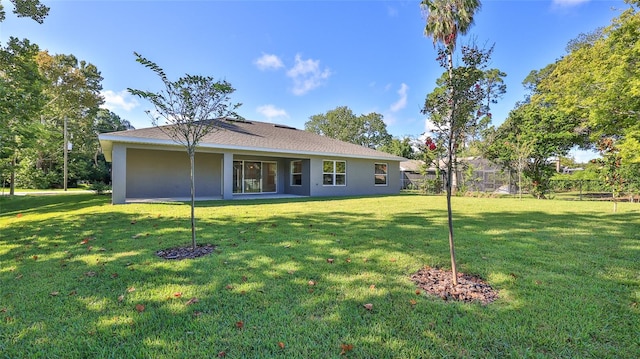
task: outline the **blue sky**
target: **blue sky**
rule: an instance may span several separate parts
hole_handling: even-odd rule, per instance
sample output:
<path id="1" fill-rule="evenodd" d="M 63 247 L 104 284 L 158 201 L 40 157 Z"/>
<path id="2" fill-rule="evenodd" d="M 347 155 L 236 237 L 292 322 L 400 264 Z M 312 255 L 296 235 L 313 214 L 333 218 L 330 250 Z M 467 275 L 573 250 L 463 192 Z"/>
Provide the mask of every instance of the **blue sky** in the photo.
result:
<path id="1" fill-rule="evenodd" d="M 151 108 L 149 104 L 128 94 L 126 88 L 156 91 L 163 87 L 156 75 L 135 61 L 134 50 L 156 63 L 174 80 L 185 74 L 199 74 L 227 80 L 237 89 L 232 100 L 243 103 L 238 113 L 250 120 L 280 123 L 303 129 L 310 116 L 326 112 L 339 106 L 348 106 L 357 114 L 376 112 L 383 115 L 389 132 L 395 136 L 417 136 L 424 132 L 426 118 L 419 113 L 426 95 L 434 89 L 436 79 L 443 71 L 435 61 L 436 53 L 431 39 L 424 36 L 424 17 L 417 1 L 213 1 L 154 1 L 43 0 L 52 10 L 42 26 L 29 19 L 17 18 L 7 10 L 7 20 L 0 24 L 0 41 L 5 44 L 10 36 L 27 38 L 52 54 L 71 54 L 97 66 L 102 75 L 105 106 L 138 128 L 152 126 L 144 111 Z M 525 93 L 521 83 L 530 71 L 540 69 L 564 55 L 567 42 L 578 35 L 609 24 L 627 5 L 623 1 L 593 0 L 484 0 L 469 35 L 459 41 L 466 44 L 472 38 L 479 45 L 495 45 L 491 66 L 507 73 L 507 94 L 492 110 L 494 124 L 499 125 Z M 11 11 L 11 2 L 4 0 L 3 5 Z M 576 154 L 576 159 L 585 159 L 584 154 Z"/>

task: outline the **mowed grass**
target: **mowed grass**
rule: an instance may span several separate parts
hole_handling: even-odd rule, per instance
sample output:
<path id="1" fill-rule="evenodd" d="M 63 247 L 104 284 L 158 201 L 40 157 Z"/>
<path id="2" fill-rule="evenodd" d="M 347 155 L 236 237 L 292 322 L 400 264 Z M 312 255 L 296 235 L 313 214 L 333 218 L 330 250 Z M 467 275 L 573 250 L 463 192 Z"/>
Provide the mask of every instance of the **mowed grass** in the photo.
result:
<path id="1" fill-rule="evenodd" d="M 620 203 L 615 215 L 610 203 L 473 198 L 453 198 L 459 271 L 482 276 L 499 292 L 499 300 L 488 305 L 447 302 L 417 291 L 409 276 L 425 265 L 449 268 L 445 197 L 406 195 L 381 197 L 254 201 L 220 201 L 197 203 L 198 242 L 216 244 L 216 253 L 193 260 L 169 261 L 155 256 L 157 250 L 190 243 L 189 206 L 183 203 L 111 205 L 107 196 L 83 195 L 0 197 L 0 357 L 10 358 L 340 358 L 639 358 L 640 354 L 640 204 Z M 373 303 L 372 311 L 362 306 Z"/>

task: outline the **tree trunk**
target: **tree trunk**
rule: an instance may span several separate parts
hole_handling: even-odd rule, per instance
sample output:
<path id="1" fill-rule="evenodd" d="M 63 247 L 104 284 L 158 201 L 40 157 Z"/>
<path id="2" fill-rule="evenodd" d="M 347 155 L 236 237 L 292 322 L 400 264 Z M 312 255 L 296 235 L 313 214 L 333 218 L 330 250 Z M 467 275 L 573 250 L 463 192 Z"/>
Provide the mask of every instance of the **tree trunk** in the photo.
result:
<path id="1" fill-rule="evenodd" d="M 189 149 L 190 167 L 190 171 L 191 203 L 191 228 L 192 248 L 195 252 L 196 246 L 196 238 L 195 215 L 195 158 L 195 149 Z"/>
<path id="2" fill-rule="evenodd" d="M 458 283 L 457 278 L 457 270 L 455 250 L 453 225 L 452 214 L 451 195 L 452 197 L 452 185 L 453 173 L 454 167 L 452 163 L 453 157 L 452 150 L 453 152 L 453 146 L 452 141 L 449 141 L 449 149 L 447 166 L 446 185 L 446 190 L 447 206 L 449 241 L 450 251 L 450 255 L 452 271 L 452 281 L 454 286 L 457 286 Z M 454 130 L 450 129 L 450 136 L 453 131 Z"/>
<path id="3" fill-rule="evenodd" d="M 457 276 L 457 269 L 455 251 L 454 237 L 451 200 L 452 190 L 452 181 L 455 176 L 452 172 L 455 170 L 454 162 L 455 154 L 454 156 L 456 136 L 455 123 L 455 104 L 452 81 L 453 79 L 453 61 L 452 56 L 453 50 L 451 47 L 448 52 L 448 68 L 451 90 L 451 104 L 449 136 L 448 146 L 447 177 L 446 189 L 449 238 L 450 253 L 452 272 L 452 282 L 455 287 L 458 283 Z"/>
<path id="4" fill-rule="evenodd" d="M 63 185 L 64 191 L 67 191 L 68 175 L 68 146 L 67 123 L 67 117 L 64 118 L 63 135 L 63 147 L 64 145 L 63 152 Z"/>
<path id="5" fill-rule="evenodd" d="M 16 162 L 16 157 L 14 154 L 12 161 L 11 171 L 10 176 L 10 189 L 9 194 L 10 196 L 14 196 L 15 194 L 15 182 Z"/>

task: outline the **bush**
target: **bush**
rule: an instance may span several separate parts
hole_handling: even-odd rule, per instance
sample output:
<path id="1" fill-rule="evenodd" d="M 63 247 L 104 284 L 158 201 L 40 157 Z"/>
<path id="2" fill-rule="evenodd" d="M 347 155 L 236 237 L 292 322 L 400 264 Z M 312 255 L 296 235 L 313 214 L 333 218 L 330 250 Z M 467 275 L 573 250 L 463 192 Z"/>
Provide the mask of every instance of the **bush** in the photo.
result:
<path id="1" fill-rule="evenodd" d="M 102 182 L 93 182 L 89 187 L 90 190 L 94 191 L 96 195 L 101 195 L 110 190 L 110 186 Z"/>

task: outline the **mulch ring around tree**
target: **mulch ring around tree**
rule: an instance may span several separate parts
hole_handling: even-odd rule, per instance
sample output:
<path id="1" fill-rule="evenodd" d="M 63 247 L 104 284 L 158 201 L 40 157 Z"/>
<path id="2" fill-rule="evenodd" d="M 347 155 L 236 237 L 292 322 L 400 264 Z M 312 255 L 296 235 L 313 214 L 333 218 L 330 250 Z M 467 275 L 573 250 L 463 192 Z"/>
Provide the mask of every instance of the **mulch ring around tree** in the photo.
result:
<path id="1" fill-rule="evenodd" d="M 190 245 L 182 247 L 177 247 L 160 250 L 156 251 L 156 255 L 162 258 L 170 260 L 177 260 L 192 259 L 211 254 L 214 250 L 215 252 L 216 246 L 209 244 L 202 245 L 197 245 L 195 249 Z"/>
<path id="2" fill-rule="evenodd" d="M 462 273 L 458 273 L 458 285 L 454 287 L 452 281 L 452 272 L 430 267 L 424 267 L 411 276 L 411 280 L 415 282 L 418 287 L 430 294 L 441 298 L 446 301 L 479 302 L 485 305 L 495 301 L 498 297 L 498 292 L 494 289 L 480 277 Z"/>

